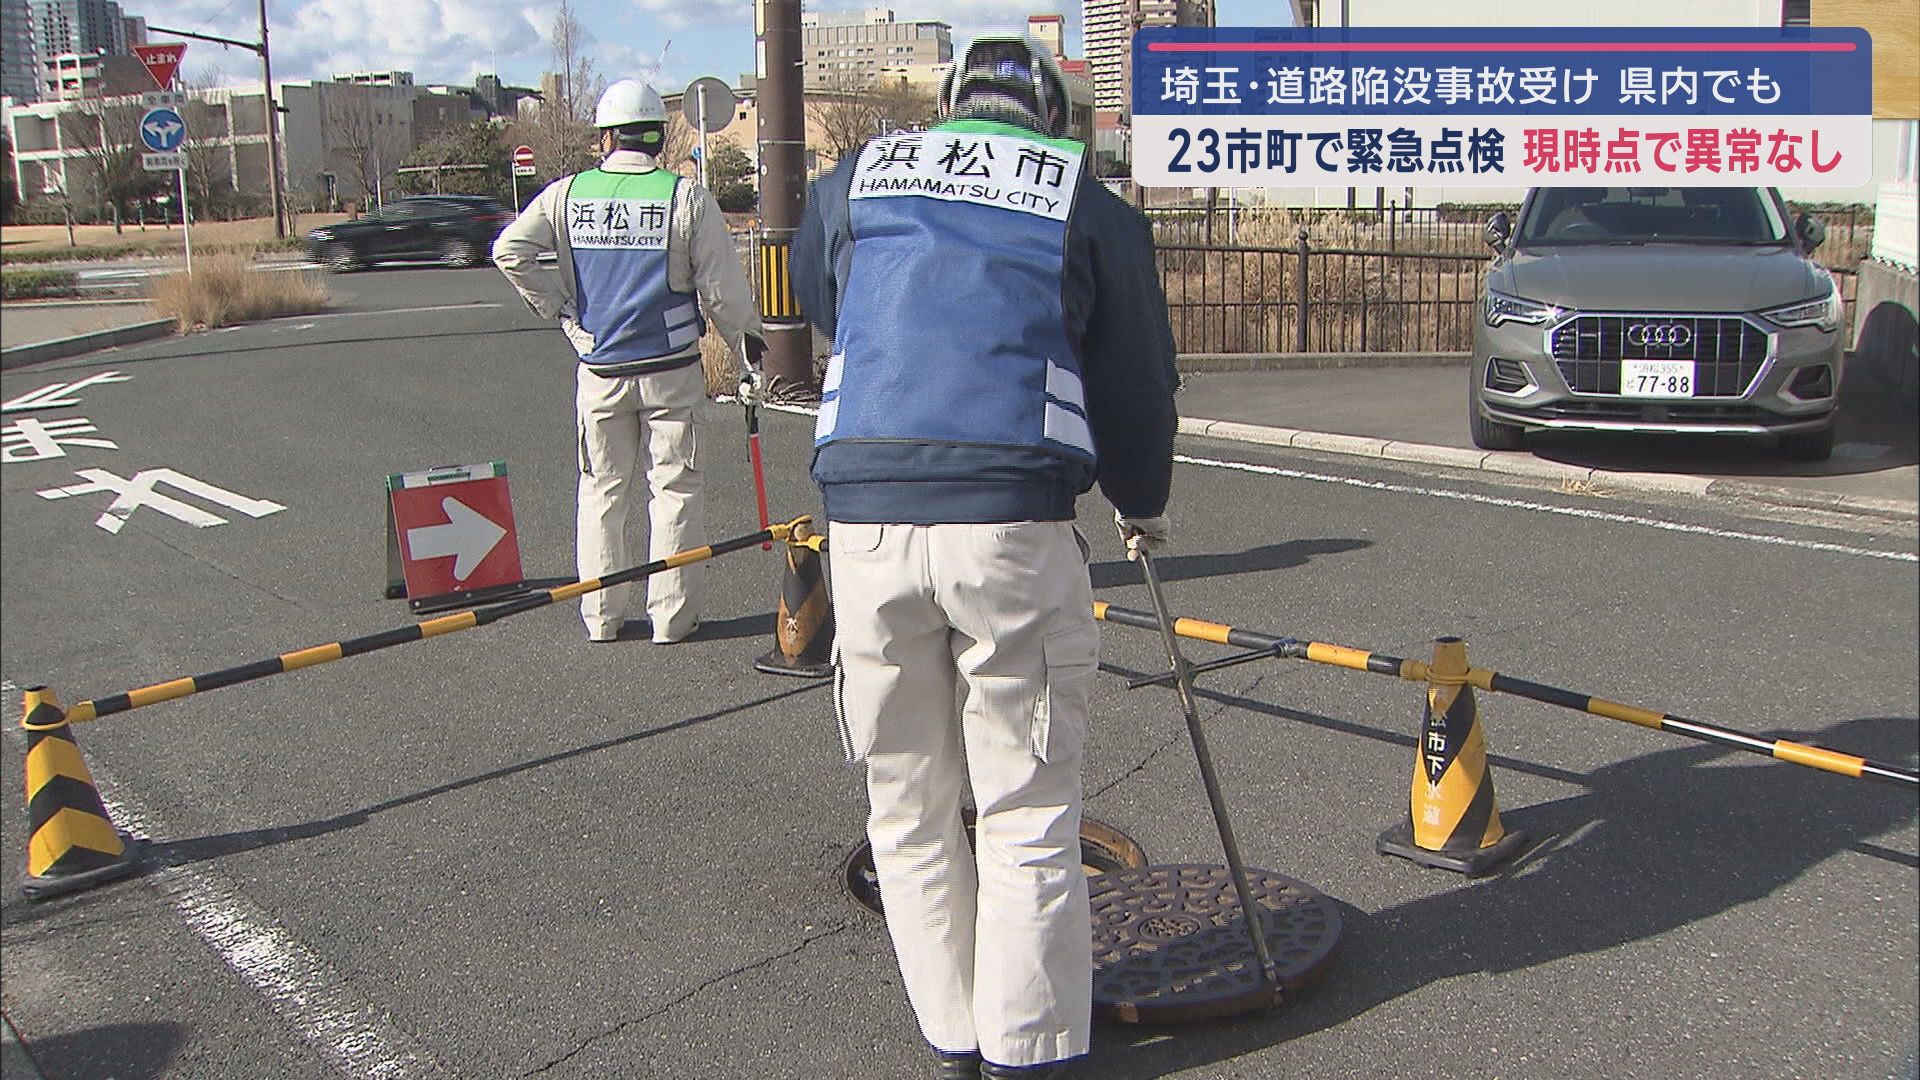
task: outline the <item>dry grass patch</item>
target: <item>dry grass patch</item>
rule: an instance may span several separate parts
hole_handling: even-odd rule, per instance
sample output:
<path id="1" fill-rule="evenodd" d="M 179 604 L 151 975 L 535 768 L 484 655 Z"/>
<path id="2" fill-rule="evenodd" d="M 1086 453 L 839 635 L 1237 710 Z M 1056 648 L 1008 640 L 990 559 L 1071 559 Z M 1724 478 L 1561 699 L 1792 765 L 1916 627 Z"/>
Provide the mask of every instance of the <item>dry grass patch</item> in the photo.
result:
<path id="1" fill-rule="evenodd" d="M 700 340 L 700 352 L 709 398 L 735 394 L 740 380 L 740 368 L 734 353 L 717 330 L 710 324 Z"/>
<path id="2" fill-rule="evenodd" d="M 332 299 L 321 275 L 304 271 L 264 272 L 251 270 L 248 259 L 238 256 L 215 256 L 196 259 L 192 275 L 177 272 L 155 281 L 153 307 L 160 316 L 176 319 L 182 331 L 227 326 L 280 316 L 306 314 L 323 310 Z"/>
<path id="3" fill-rule="evenodd" d="M 1588 480 L 1569 477 L 1561 481 L 1558 489 L 1560 494 L 1597 498 L 1612 498 L 1616 492 L 1605 485 Z"/>

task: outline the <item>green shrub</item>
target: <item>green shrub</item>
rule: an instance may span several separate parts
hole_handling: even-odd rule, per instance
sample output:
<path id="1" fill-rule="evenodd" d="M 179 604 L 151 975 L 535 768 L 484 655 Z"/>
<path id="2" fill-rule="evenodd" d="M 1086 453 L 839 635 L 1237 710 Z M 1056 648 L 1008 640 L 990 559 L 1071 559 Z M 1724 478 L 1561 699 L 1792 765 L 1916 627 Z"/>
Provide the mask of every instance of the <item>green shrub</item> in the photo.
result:
<path id="1" fill-rule="evenodd" d="M 0 280 L 4 280 L 4 298 L 9 300 L 33 298 L 66 297 L 77 295 L 77 275 L 74 271 L 36 269 L 14 270 L 0 271 Z"/>

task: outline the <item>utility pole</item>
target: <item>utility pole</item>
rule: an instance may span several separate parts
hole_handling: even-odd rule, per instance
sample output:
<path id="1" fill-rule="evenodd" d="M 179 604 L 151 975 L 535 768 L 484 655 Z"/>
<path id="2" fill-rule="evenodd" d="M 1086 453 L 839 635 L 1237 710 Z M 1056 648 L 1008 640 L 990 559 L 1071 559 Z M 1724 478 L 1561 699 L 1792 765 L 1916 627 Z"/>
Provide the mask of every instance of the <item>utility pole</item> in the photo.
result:
<path id="1" fill-rule="evenodd" d="M 805 141 L 801 30 L 801 0 L 756 0 L 758 134 L 761 230 L 759 277 L 762 314 L 769 349 L 762 361 L 768 397 L 778 401 L 816 401 L 821 391 L 814 378 L 811 329 L 804 320 L 793 291 L 790 267 L 792 243 L 798 227 L 805 196 Z"/>
<path id="2" fill-rule="evenodd" d="M 276 239 L 283 239 L 287 233 L 287 223 L 281 173 L 278 109 L 274 94 L 268 40 L 267 0 L 259 0 L 259 53 L 262 64 L 269 160 L 269 183 Z"/>
<path id="3" fill-rule="evenodd" d="M 268 45 L 267 0 L 258 0 L 260 41 L 255 42 L 149 25 L 148 32 L 213 42 L 249 50 L 260 56 L 262 64 L 265 122 L 268 145 L 268 178 L 276 239 L 287 235 L 287 221 L 283 191 L 279 145 L 279 109 L 274 94 Z"/>

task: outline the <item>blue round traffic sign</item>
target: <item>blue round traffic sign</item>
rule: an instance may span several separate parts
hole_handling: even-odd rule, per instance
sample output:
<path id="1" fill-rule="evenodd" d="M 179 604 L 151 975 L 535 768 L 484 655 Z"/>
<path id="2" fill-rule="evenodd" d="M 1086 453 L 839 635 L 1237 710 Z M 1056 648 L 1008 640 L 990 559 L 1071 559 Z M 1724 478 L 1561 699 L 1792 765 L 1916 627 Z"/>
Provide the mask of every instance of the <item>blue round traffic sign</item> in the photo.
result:
<path id="1" fill-rule="evenodd" d="M 159 153 L 173 152 L 178 149 L 184 140 L 186 128 L 183 118 L 175 109 L 162 107 L 149 110 L 141 119 L 139 127 L 140 138 L 149 151 Z"/>

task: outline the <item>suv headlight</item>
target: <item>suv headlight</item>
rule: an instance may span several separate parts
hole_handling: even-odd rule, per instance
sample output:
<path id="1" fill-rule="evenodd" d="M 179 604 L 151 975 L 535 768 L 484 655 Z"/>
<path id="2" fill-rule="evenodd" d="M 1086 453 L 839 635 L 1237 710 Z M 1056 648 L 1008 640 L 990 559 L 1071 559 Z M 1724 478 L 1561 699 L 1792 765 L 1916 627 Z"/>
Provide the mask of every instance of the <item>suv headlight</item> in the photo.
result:
<path id="1" fill-rule="evenodd" d="M 1559 314 L 1561 310 L 1553 306 L 1488 290 L 1483 307 L 1483 317 L 1487 325 L 1497 327 L 1509 321 L 1530 325 L 1544 324 Z"/>
<path id="2" fill-rule="evenodd" d="M 1782 327 L 1816 327 L 1824 332 L 1833 332 L 1840 327 L 1843 313 L 1842 302 L 1837 283 L 1830 283 L 1829 293 L 1823 297 L 1762 311 L 1761 316 Z"/>

